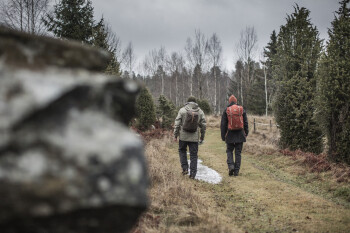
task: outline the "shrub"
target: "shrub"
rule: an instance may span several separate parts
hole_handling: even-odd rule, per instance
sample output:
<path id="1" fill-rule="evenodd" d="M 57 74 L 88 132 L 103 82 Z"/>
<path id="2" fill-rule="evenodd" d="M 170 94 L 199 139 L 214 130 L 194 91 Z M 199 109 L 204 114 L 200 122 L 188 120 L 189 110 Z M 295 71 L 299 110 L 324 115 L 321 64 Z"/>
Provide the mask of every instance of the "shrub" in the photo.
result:
<path id="1" fill-rule="evenodd" d="M 205 99 L 201 99 L 203 100 L 199 100 L 197 101 L 199 106 L 205 114 L 210 114 L 212 112 L 209 104 L 207 100 Z"/>

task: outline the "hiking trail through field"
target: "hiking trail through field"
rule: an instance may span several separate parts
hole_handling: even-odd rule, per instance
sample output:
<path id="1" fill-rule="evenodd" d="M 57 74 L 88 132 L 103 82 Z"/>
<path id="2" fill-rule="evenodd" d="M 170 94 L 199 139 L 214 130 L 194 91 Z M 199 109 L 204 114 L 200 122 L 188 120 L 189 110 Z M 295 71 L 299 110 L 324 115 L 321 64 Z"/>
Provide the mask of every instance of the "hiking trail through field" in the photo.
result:
<path id="1" fill-rule="evenodd" d="M 204 196 L 208 203 L 208 207 L 223 214 L 232 220 L 233 224 L 239 227 L 236 231 L 255 232 L 349 232 L 350 226 L 350 209 L 349 205 L 338 203 L 309 190 L 301 185 L 296 184 L 292 179 L 299 179 L 289 175 L 262 162 L 260 156 L 246 154 L 243 147 L 241 170 L 239 176 L 235 177 L 228 176 L 228 171 L 226 161 L 226 147 L 225 143 L 221 141 L 219 129 L 211 128 L 207 130 L 206 142 L 200 146 L 198 155 L 205 165 L 218 172 L 222 177 L 222 181 L 216 185 L 196 180 L 187 182 L 193 182 L 197 192 Z M 175 146 L 170 150 L 177 156 L 177 148 Z"/>

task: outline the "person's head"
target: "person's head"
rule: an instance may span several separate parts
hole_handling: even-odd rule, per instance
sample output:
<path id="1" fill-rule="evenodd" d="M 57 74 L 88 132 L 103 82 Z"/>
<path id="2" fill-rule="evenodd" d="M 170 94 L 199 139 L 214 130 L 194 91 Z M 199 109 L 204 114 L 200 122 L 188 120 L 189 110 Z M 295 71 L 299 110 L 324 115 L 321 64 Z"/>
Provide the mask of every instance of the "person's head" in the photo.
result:
<path id="1" fill-rule="evenodd" d="M 194 96 L 190 96 L 187 101 L 188 102 L 192 102 L 196 103 L 197 101 L 195 97 Z"/>
<path id="2" fill-rule="evenodd" d="M 237 104 L 237 100 L 235 96 L 233 95 L 232 94 L 229 98 L 229 104 L 233 103 Z"/>

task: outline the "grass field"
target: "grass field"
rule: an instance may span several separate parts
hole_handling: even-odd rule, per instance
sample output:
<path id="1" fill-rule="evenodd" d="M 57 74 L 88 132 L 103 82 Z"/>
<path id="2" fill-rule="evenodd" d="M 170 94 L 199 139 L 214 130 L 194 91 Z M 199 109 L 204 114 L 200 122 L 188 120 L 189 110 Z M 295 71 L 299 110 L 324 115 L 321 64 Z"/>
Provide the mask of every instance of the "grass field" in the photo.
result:
<path id="1" fill-rule="evenodd" d="M 241 173 L 239 177 L 229 177 L 226 164 L 225 143 L 220 140 L 219 123 L 219 118 L 209 117 L 207 135 L 204 144 L 199 147 L 199 155 L 204 164 L 218 171 L 223 177 L 222 183 L 215 185 L 190 179 L 181 175 L 181 170 L 177 150 L 177 144 L 171 141 L 170 136 L 162 139 L 153 140 L 147 144 L 146 153 L 149 164 L 149 171 L 152 184 L 150 191 L 151 207 L 142 217 L 133 232 L 348 232 L 350 228 L 350 201 L 348 193 L 349 184 L 347 180 L 340 182 L 333 170 L 322 172 L 311 172 L 310 167 L 304 163 L 302 158 L 282 155 L 277 148 L 278 136 L 278 128 L 260 127 L 255 133 L 251 130 L 243 149 Z M 267 117 L 259 120 L 270 122 Z"/>

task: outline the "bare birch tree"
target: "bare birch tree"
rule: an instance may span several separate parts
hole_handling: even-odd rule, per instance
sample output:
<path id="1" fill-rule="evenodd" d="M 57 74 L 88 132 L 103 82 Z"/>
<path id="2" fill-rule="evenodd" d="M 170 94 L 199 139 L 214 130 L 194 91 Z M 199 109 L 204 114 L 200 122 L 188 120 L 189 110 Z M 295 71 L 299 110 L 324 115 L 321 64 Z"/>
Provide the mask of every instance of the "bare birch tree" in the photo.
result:
<path id="1" fill-rule="evenodd" d="M 248 92 L 253 81 L 254 74 L 253 76 L 254 69 L 253 71 L 252 69 L 252 65 L 254 61 L 255 53 L 257 49 L 257 35 L 254 27 L 246 27 L 244 31 L 243 29 L 240 34 L 240 39 L 238 43 L 236 44 L 236 48 L 239 59 L 240 60 L 242 61 L 245 68 L 243 73 L 242 75 L 244 83 L 243 83 L 241 79 L 241 96 L 242 106 L 244 103 L 243 98 L 244 94 L 243 91 Z M 242 85 L 246 85 L 245 89 Z"/>
<path id="2" fill-rule="evenodd" d="M 132 42 L 129 42 L 128 46 L 125 49 L 122 55 L 122 62 L 129 73 L 129 77 L 132 77 L 133 66 L 135 65 L 136 57 L 134 51 L 133 45 Z"/>
<path id="3" fill-rule="evenodd" d="M 27 32 L 32 34 L 36 34 L 40 35 L 45 34 L 45 29 L 44 24 L 41 17 L 45 16 L 48 10 L 50 0 L 3 0 L 0 4 L 0 8 L 1 22 L 8 27 L 14 29 L 24 32 Z"/>
<path id="4" fill-rule="evenodd" d="M 222 49 L 221 42 L 215 32 L 210 39 L 209 38 L 207 49 L 208 47 L 208 51 L 213 70 L 214 76 L 214 98 L 213 102 L 214 110 L 214 114 L 216 114 L 218 113 L 217 94 L 217 67 L 218 67 L 220 62 L 221 62 Z"/>
<path id="5" fill-rule="evenodd" d="M 162 46 L 159 50 L 155 49 L 151 50 L 147 56 L 146 56 L 143 64 L 146 71 L 152 76 L 154 76 L 159 68 L 160 66 L 164 71 L 167 61 L 167 56 L 165 48 Z M 161 77 L 161 94 L 164 95 L 164 72 L 162 72 Z"/>
<path id="6" fill-rule="evenodd" d="M 186 44 L 185 49 L 189 63 L 191 66 L 191 70 L 193 70 L 198 64 L 200 67 L 200 69 L 204 69 L 202 68 L 207 60 L 208 49 L 207 51 L 207 40 L 204 35 L 200 30 L 195 30 L 195 34 L 194 39 L 188 38 Z M 203 97 L 203 79 L 202 75 L 199 75 L 198 79 L 199 97 L 201 100 Z M 191 77 L 191 95 L 193 95 L 193 81 Z"/>
<path id="7" fill-rule="evenodd" d="M 174 76 L 175 80 L 175 106 L 178 106 L 179 101 L 178 100 L 179 93 L 178 82 L 179 77 L 180 73 L 182 70 L 184 65 L 184 61 L 183 56 L 176 52 L 173 52 L 169 58 L 167 64 L 168 64 L 168 68 L 172 75 Z"/>

